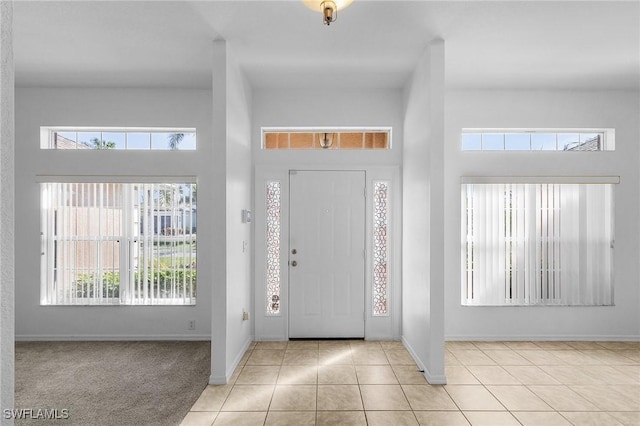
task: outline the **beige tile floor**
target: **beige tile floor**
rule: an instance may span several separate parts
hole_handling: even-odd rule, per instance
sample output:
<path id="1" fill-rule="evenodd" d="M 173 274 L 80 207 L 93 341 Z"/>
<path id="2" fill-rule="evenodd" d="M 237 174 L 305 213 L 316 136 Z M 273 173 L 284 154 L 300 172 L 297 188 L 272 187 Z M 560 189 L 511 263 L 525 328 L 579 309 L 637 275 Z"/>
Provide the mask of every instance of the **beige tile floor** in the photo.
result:
<path id="1" fill-rule="evenodd" d="M 640 425 L 640 343 L 610 342 L 446 342 L 446 385 L 429 385 L 408 353 L 399 342 L 373 341 L 292 341 L 288 342 L 257 342 L 250 347 L 227 385 L 207 387 L 182 422 L 183 426 L 216 425 L 380 425 L 384 426 L 423 425 L 443 426 L 450 425 L 541 425 Z"/>

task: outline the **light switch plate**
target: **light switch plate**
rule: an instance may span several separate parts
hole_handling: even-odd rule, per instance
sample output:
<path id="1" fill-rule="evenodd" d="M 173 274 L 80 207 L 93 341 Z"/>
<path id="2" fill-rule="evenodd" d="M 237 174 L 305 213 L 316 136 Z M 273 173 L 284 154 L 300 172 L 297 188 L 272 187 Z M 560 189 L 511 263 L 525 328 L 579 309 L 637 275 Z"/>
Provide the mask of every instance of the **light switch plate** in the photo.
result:
<path id="1" fill-rule="evenodd" d="M 251 223 L 252 221 L 252 211 L 247 209 L 243 209 L 242 212 L 242 222 L 245 223 Z"/>

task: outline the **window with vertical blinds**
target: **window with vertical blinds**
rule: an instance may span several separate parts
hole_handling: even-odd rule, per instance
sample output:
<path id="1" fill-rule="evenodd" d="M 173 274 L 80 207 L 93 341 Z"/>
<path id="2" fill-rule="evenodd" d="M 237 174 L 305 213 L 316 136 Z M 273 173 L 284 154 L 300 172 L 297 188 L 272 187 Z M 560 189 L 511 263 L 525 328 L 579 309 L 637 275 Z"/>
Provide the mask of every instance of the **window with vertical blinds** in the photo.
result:
<path id="1" fill-rule="evenodd" d="M 117 304 L 140 305 L 185 305 L 196 304 L 196 265 L 197 191 L 195 183 L 55 183 L 41 183 L 42 291 L 41 305 L 106 305 Z"/>
<path id="2" fill-rule="evenodd" d="M 613 185 L 609 183 L 467 183 L 462 183 L 462 305 L 613 305 Z"/>

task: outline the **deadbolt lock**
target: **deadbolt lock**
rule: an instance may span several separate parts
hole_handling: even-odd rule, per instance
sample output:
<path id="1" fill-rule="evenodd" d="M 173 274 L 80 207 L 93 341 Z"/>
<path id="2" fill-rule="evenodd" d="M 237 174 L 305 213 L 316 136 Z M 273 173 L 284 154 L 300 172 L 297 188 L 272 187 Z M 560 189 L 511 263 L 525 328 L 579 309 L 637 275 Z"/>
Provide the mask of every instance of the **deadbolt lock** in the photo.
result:
<path id="1" fill-rule="evenodd" d="M 297 251 L 295 248 L 291 250 L 291 253 L 295 255 L 296 253 L 297 255 Z"/>

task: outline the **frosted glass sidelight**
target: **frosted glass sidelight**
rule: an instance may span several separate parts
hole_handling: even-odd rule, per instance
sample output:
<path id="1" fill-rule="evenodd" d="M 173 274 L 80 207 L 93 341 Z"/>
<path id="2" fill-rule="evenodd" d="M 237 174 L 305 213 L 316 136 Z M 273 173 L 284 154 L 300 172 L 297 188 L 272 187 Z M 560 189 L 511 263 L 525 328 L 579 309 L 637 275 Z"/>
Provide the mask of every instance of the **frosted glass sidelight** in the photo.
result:
<path id="1" fill-rule="evenodd" d="M 266 292 L 267 296 L 266 305 L 266 312 L 270 315 L 280 315 L 280 288 L 281 284 L 280 265 L 281 235 L 281 183 L 278 181 L 271 181 L 266 183 L 266 248 L 267 252 L 266 261 Z"/>
<path id="2" fill-rule="evenodd" d="M 388 315 L 389 265 L 389 209 L 389 182 L 375 182 L 374 187 L 373 202 L 374 206 L 373 223 L 373 315 L 376 316 Z"/>

